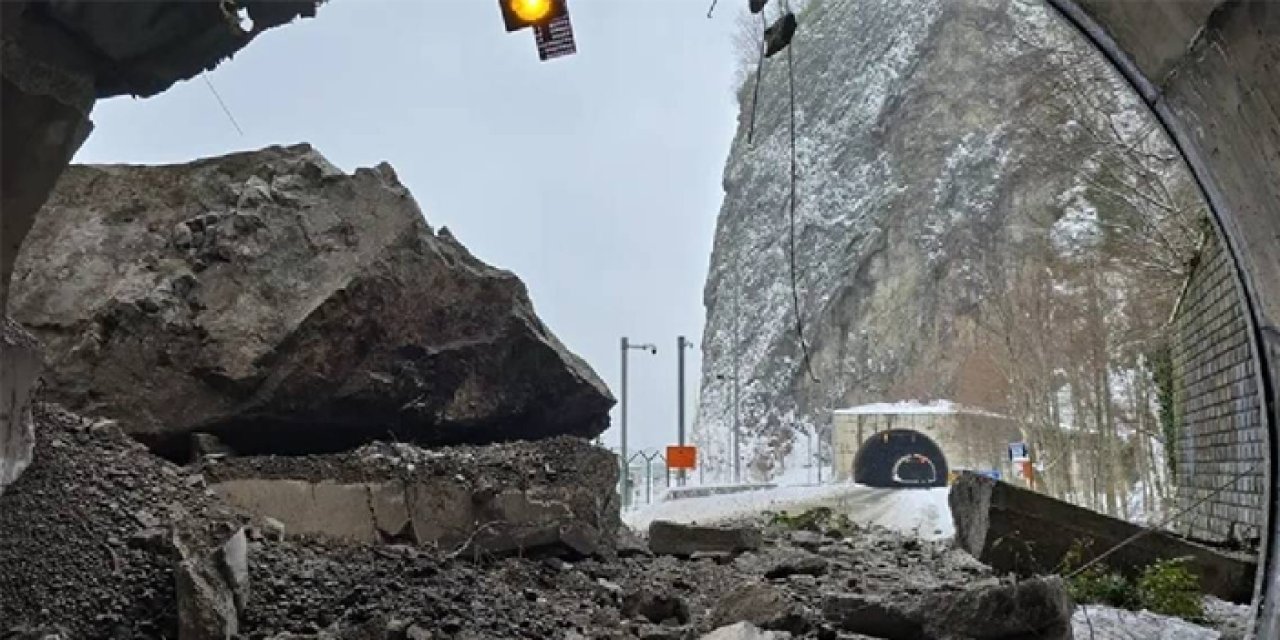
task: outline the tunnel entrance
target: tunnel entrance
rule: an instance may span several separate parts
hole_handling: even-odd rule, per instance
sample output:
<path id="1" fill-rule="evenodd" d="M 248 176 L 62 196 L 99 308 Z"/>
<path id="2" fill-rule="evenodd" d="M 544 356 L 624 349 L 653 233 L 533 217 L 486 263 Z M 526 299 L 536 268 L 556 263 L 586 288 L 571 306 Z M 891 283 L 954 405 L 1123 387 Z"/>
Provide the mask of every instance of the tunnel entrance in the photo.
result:
<path id="1" fill-rule="evenodd" d="M 904 429 L 891 429 L 874 434 L 861 445 L 853 463 L 854 482 L 875 487 L 937 487 L 946 486 L 948 465 L 941 448 L 931 439 L 920 432 Z"/>

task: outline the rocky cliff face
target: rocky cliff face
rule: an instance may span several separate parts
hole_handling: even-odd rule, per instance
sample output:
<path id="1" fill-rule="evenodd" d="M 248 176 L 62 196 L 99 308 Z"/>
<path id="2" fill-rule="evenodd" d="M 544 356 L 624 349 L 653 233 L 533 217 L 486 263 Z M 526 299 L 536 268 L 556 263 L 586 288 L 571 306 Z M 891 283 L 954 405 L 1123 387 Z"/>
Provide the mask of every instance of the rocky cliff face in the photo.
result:
<path id="1" fill-rule="evenodd" d="M 19 260 L 10 312 L 48 346 L 48 396 L 80 412 L 118 419 L 125 430 L 164 453 L 182 456 L 191 431 L 212 431 L 241 453 L 305 453 L 345 449 L 379 437 L 434 444 L 540 438 L 560 434 L 594 437 L 606 428 L 612 397 L 594 372 L 560 343 L 538 319 L 518 277 L 480 262 L 445 230 L 433 231 L 387 164 L 345 175 L 305 144 L 160 167 L 84 166 L 70 168 L 36 221 Z"/>
<path id="2" fill-rule="evenodd" d="M 812 357 L 812 377 L 806 370 L 796 334 L 789 269 L 789 113 L 787 53 L 769 60 L 764 70 L 752 143 L 747 143 L 752 81 L 742 90 L 740 128 L 724 172 L 724 195 L 704 297 L 707 314 L 703 343 L 702 393 L 694 434 L 713 462 L 725 459 L 732 413 L 731 375 L 738 354 L 745 464 L 756 473 L 777 472 L 789 455 L 804 455 L 804 432 L 828 428 L 831 409 L 869 401 L 945 398 L 997 410 L 1006 410 L 1008 381 L 991 357 L 990 334 L 979 325 L 983 304 L 1002 293 L 999 274 L 1018 267 L 1012 246 L 1028 237 L 1049 238 L 1080 190 L 1072 171 L 1048 163 L 1043 144 L 1014 113 L 1044 115 L 1028 105 L 1046 92 L 1056 49 L 1080 48 L 1040 3 L 1009 0 L 869 0 L 857 2 L 814 0 L 802 13 L 793 51 L 798 164 L 795 257 L 800 308 Z"/>

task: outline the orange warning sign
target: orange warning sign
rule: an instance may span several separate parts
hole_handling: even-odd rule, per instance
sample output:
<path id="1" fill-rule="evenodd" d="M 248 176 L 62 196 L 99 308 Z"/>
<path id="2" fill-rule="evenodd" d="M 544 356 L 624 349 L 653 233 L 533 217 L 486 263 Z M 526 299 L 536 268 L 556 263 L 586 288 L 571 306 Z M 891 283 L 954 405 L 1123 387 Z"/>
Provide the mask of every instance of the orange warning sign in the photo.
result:
<path id="1" fill-rule="evenodd" d="M 677 470 L 682 469 L 691 470 L 696 468 L 696 456 L 697 448 L 693 446 L 683 446 L 671 445 L 666 448 L 666 460 L 667 468 Z"/>

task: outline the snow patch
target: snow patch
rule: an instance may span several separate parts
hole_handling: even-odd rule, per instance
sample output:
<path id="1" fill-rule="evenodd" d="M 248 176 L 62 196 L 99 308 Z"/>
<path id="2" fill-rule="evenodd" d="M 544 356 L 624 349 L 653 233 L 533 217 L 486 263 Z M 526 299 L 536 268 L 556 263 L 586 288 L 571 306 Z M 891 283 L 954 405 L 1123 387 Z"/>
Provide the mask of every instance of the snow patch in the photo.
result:
<path id="1" fill-rule="evenodd" d="M 964 405 L 948 400 L 935 400 L 923 403 L 917 400 L 910 400 L 890 403 L 874 403 L 834 410 L 835 415 L 895 415 L 918 414 L 969 414 L 1008 419 L 1007 416 L 981 409 Z"/>

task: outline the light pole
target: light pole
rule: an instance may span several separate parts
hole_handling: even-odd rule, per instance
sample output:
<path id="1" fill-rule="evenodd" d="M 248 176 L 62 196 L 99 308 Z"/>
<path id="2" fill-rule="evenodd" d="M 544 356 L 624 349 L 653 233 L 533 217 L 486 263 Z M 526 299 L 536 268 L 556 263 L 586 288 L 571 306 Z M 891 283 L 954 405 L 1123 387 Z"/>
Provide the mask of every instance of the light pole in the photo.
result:
<path id="1" fill-rule="evenodd" d="M 806 441 L 806 453 L 808 470 L 806 474 L 806 482 L 811 482 L 813 470 L 814 462 L 812 443 L 812 431 L 809 429 L 805 429 Z"/>
<path id="2" fill-rule="evenodd" d="M 740 428 L 740 404 L 739 400 L 740 370 L 740 308 L 742 292 L 742 273 L 738 267 L 738 255 L 735 251 L 734 260 L 735 282 L 732 327 L 732 347 L 733 369 L 732 381 L 733 405 L 733 436 L 734 484 L 741 483 Z"/>
<path id="3" fill-rule="evenodd" d="M 718 380 L 732 380 L 732 391 L 733 419 L 731 433 L 731 453 L 733 460 L 733 483 L 741 483 L 740 446 L 739 394 L 739 385 L 737 371 L 737 360 L 735 356 L 734 365 L 735 374 L 730 376 L 716 375 Z"/>
<path id="4" fill-rule="evenodd" d="M 620 339 L 621 365 L 620 439 L 622 474 L 621 482 L 622 504 L 624 508 L 629 505 L 630 497 L 629 466 L 627 444 L 627 361 L 628 351 L 633 349 L 647 350 L 652 354 L 657 355 L 657 346 L 650 344 L 631 344 L 626 336 Z"/>
<path id="5" fill-rule="evenodd" d="M 685 427 L 685 415 L 684 396 L 685 378 L 684 369 L 685 363 L 684 350 L 694 346 L 681 334 L 677 339 L 678 371 L 677 382 L 678 386 L 677 393 L 677 444 L 682 447 L 686 444 Z M 686 482 L 686 470 L 680 468 L 677 481 L 679 486 L 684 486 Z"/>

